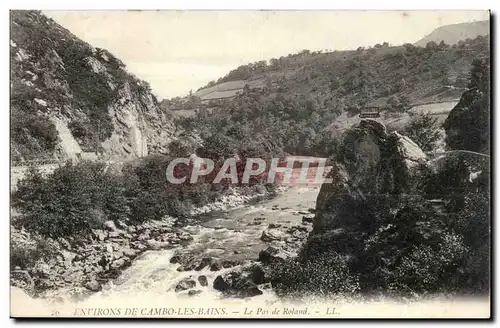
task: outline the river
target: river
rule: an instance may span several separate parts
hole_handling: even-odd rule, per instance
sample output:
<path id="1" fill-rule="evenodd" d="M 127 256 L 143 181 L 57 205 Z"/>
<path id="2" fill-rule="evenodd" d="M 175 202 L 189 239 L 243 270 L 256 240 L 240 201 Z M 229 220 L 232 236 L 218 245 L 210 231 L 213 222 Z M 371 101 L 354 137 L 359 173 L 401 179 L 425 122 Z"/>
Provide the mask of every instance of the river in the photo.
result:
<path id="1" fill-rule="evenodd" d="M 284 228 L 301 225 L 303 216 L 312 214 L 319 191 L 319 185 L 302 186 L 298 185 L 280 193 L 274 198 L 200 216 L 195 223 L 184 227 L 194 238 L 190 244 L 174 249 L 145 252 L 115 280 L 104 285 L 103 290 L 84 298 L 77 299 L 59 292 L 57 297 L 45 299 L 32 299 L 17 288 L 11 288 L 11 315 L 70 317 L 138 317 L 185 318 L 289 318 L 305 317 L 342 318 L 362 317 L 366 318 L 389 317 L 443 317 L 443 310 L 450 317 L 488 316 L 489 311 L 488 300 L 454 300 L 450 306 L 450 300 L 435 299 L 424 302 L 395 301 L 383 298 L 367 303 L 359 299 L 338 298 L 325 300 L 319 299 L 285 300 L 277 297 L 267 283 L 259 286 L 263 294 L 249 298 L 227 298 L 212 287 L 214 279 L 222 273 L 233 268 L 211 271 L 208 266 L 200 271 L 178 271 L 180 264 L 170 264 L 170 259 L 180 250 L 201 256 L 214 257 L 235 261 L 256 260 L 259 252 L 268 245 L 259 238 L 271 224 Z M 197 295 L 189 295 L 187 291 L 176 293 L 175 288 L 182 279 L 190 277 L 196 280 L 204 275 L 209 283 L 204 287 L 197 282 Z"/>

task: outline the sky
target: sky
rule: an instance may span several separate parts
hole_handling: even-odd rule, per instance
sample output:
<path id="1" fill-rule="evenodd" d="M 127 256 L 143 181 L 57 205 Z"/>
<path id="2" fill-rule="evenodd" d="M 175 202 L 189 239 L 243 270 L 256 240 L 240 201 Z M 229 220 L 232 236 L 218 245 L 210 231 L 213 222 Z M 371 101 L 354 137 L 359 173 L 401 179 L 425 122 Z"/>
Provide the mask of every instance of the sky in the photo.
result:
<path id="1" fill-rule="evenodd" d="M 455 11 L 166 11 L 43 11 L 47 15 L 81 39 L 96 47 L 107 49 L 124 62 L 129 72 L 149 82 L 155 94 L 160 98 L 169 98 L 185 95 L 228 73 L 232 69 L 240 65 L 295 53 L 303 49 L 315 50 L 348 50 L 363 46 L 372 46 L 378 43 L 387 42 L 393 45 L 416 42 L 439 26 L 478 20 L 487 20 L 490 14 L 486 11 Z"/>

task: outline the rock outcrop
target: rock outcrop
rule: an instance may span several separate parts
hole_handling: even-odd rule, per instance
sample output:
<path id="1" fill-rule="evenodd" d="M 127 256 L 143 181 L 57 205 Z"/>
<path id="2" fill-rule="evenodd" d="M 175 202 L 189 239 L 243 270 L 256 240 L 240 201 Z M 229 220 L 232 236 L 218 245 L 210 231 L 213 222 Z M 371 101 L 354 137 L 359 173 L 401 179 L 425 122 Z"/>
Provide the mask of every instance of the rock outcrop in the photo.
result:
<path id="1" fill-rule="evenodd" d="M 490 116 L 489 93 L 476 88 L 472 89 L 464 92 L 458 104 L 452 110 L 445 121 L 443 125 L 446 132 L 446 143 L 449 149 L 475 151 L 473 152 L 489 153 L 490 127 Z"/>
<path id="2" fill-rule="evenodd" d="M 126 71 L 124 63 L 104 49 L 95 48 L 76 37 L 72 33 L 37 11 L 12 11 L 11 16 L 11 109 L 14 123 L 12 127 L 12 154 L 15 160 L 21 160 L 43 156 L 61 160 L 94 157 L 96 152 L 101 159 L 131 158 L 144 156 L 151 153 L 163 153 L 167 151 L 167 146 L 174 137 L 174 128 L 171 117 L 162 109 L 147 83 L 138 79 Z"/>
<path id="3" fill-rule="evenodd" d="M 316 215 L 314 221 L 314 231 L 332 230 L 345 226 L 345 220 L 352 220 L 352 213 L 346 212 L 345 203 L 351 200 L 368 200 L 375 201 L 379 198 L 384 198 L 399 194 L 411 188 L 411 178 L 427 165 L 426 155 L 411 139 L 396 132 L 388 134 L 384 125 L 374 120 L 363 120 L 359 125 L 347 132 L 336 161 L 327 178 L 332 181 L 323 184 L 317 199 Z"/>
<path id="4" fill-rule="evenodd" d="M 317 199 L 313 230 L 292 267 L 298 277 L 296 281 L 288 283 L 282 279 L 275 282 L 285 290 L 301 283 L 303 289 L 319 288 L 336 293 L 343 284 L 335 280 L 307 278 L 309 270 L 328 270 L 339 275 L 330 265 L 340 260 L 352 279 L 357 282 L 354 286 L 367 293 L 378 292 L 400 294 L 436 293 L 461 291 L 468 293 L 487 292 L 489 282 L 487 241 L 489 237 L 489 159 L 487 155 L 469 151 L 454 151 L 431 159 L 410 139 L 396 132 L 388 133 L 382 124 L 370 120 L 366 120 L 347 132 L 336 154 L 333 167 L 328 176 L 332 180 L 323 184 Z M 276 249 L 263 256 L 266 261 L 274 260 L 278 267 L 284 263 L 284 258 Z M 455 113 L 451 113 L 448 122 L 459 116 L 455 108 Z M 458 129 L 458 134 L 466 132 Z"/>

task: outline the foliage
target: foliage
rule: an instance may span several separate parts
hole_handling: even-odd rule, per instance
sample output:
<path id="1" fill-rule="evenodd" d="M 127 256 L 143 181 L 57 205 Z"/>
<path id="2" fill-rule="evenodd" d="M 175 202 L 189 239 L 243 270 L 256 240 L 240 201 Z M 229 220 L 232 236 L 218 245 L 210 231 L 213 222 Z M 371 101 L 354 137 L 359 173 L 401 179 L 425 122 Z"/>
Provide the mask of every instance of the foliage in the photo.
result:
<path id="1" fill-rule="evenodd" d="M 38 156 L 44 157 L 45 154 L 49 154 L 54 151 L 56 145 L 58 140 L 58 133 L 53 123 L 45 116 L 19 110 L 13 108 L 11 112 L 10 132 L 11 141 L 16 145 L 21 145 L 26 148 L 16 147 L 19 150 L 21 150 L 21 155 L 25 157 Z"/>
<path id="2" fill-rule="evenodd" d="M 440 139 L 441 135 L 437 122 L 437 118 L 428 113 L 420 113 L 413 116 L 412 117 L 405 127 L 403 133 L 419 145 L 421 149 L 425 151 L 429 151 L 433 150 L 436 142 Z"/>
<path id="3" fill-rule="evenodd" d="M 306 261 L 302 263 L 294 259 L 289 259 L 284 263 L 280 263 L 273 267 L 271 278 L 273 289 L 279 296 L 288 296 L 295 297 L 314 296 L 351 295 L 359 290 L 359 285 L 358 278 L 350 272 L 347 258 L 336 253 L 330 252 L 321 257 L 317 257 L 310 261 Z"/>
<path id="4" fill-rule="evenodd" d="M 46 240 L 42 238 L 43 239 L 36 239 L 34 245 L 19 245 L 11 242 L 10 257 L 10 266 L 12 270 L 18 267 L 22 269 L 31 268 L 37 261 L 41 259 L 46 261 L 52 258 L 55 254 L 55 250 Z"/>
<path id="5" fill-rule="evenodd" d="M 55 237 L 86 233 L 92 228 L 100 227 L 105 220 L 113 220 L 126 219 L 130 212 L 127 200 L 123 195 L 123 184 L 119 178 L 109 173 L 105 173 L 105 168 L 103 164 L 93 163 L 86 163 L 75 165 L 69 163 L 53 171 L 55 172 L 44 179 L 38 172 L 32 170 L 24 179 L 19 182 L 17 190 L 12 194 L 12 205 L 23 213 L 23 225 L 29 230 L 36 231 L 46 236 Z"/>

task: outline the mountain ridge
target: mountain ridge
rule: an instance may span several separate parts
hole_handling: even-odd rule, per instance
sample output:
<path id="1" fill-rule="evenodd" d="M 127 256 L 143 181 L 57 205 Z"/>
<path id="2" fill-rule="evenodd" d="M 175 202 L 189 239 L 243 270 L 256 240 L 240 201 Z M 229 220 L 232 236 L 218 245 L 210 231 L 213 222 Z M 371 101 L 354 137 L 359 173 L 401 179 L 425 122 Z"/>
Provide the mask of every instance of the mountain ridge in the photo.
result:
<path id="1" fill-rule="evenodd" d="M 452 45 L 468 38 L 472 39 L 478 36 L 490 35 L 490 20 L 485 20 L 483 21 L 476 21 L 440 26 L 418 41 L 413 44 L 417 46 L 425 47 L 429 41 L 439 43 L 442 41 L 447 44 Z"/>

